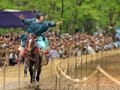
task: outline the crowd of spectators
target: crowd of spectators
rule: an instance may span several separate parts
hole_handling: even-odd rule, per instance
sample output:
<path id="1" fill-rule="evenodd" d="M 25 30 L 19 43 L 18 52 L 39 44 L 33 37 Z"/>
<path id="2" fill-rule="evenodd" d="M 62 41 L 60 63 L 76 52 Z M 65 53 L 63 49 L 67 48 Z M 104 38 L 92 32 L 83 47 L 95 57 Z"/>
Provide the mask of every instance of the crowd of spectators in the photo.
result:
<path id="1" fill-rule="evenodd" d="M 114 36 L 116 35 L 112 33 L 108 33 L 98 32 L 93 34 L 93 35 L 85 33 L 80 33 L 80 32 L 73 34 L 66 33 L 62 34 L 60 34 L 56 32 L 49 32 L 45 34 L 45 37 L 47 37 L 49 41 L 49 55 L 51 59 L 56 58 L 65 58 L 69 56 L 79 56 L 83 54 L 94 54 L 100 51 L 109 50 L 111 49 L 120 47 L 120 40 L 119 40 Z M 8 48 L 12 49 L 16 49 L 19 45 L 20 44 L 20 40 L 19 35 L 13 34 L 7 34 L 3 35 L 0 35 L 0 48 L 3 49 Z M 11 49 L 11 52 L 9 54 L 9 60 L 11 60 L 13 51 Z M 17 55 L 19 54 L 16 54 L 15 58 L 17 58 Z"/>
<path id="2" fill-rule="evenodd" d="M 59 33 L 52 32 L 50 33 L 48 33 L 47 36 L 49 40 L 50 45 L 50 49 L 49 53 L 52 58 L 58 57 L 63 58 L 70 56 L 80 56 L 82 54 L 94 54 L 100 51 L 109 50 L 114 48 L 118 48 L 120 45 L 120 41 L 116 38 L 115 34 L 111 33 L 108 33 L 106 34 L 102 32 L 97 32 L 92 35 L 85 33 L 81 33 L 79 32 L 74 34 L 70 34 L 66 33 L 62 35 L 57 34 Z"/>

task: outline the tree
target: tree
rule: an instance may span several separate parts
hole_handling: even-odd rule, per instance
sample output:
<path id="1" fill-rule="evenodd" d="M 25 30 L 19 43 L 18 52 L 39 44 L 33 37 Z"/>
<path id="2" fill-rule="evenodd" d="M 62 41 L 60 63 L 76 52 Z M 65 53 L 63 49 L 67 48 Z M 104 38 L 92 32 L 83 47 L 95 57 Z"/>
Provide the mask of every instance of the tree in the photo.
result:
<path id="1" fill-rule="evenodd" d="M 109 30 L 113 30 L 113 28 L 120 25 L 120 5 L 120 0 L 63 0 L 64 2 L 64 8 L 62 8 L 62 4 L 61 2 L 62 0 L 27 0 L 1 0 L 0 7 L 0 9 L 4 9 L 9 8 L 13 9 L 28 10 L 36 10 L 44 12 L 48 14 L 48 19 L 51 20 L 51 19 L 57 21 L 61 19 L 61 13 L 63 13 L 62 18 L 64 24 L 62 27 L 62 31 L 65 32 L 75 32 L 73 31 L 77 28 L 81 30 L 81 31 L 83 30 L 86 32 L 92 33 L 91 32 L 96 30 L 96 27 L 99 27 L 103 29 Z M 16 2 L 19 2 L 20 5 L 17 5 Z M 108 27 L 112 27 L 112 29 L 110 28 Z M 11 5 L 8 4 L 11 3 Z M 62 10 L 64 11 L 61 11 Z"/>

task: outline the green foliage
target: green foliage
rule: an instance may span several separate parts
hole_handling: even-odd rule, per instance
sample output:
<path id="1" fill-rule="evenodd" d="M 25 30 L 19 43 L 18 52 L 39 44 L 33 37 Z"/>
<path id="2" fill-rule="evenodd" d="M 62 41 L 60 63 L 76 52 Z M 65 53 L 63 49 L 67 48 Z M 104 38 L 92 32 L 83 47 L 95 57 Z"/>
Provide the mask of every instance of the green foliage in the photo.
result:
<path id="1" fill-rule="evenodd" d="M 10 29 L 4 28 L 0 28 L 0 35 L 10 33 L 14 33 L 19 34 L 23 32 L 24 31 L 20 28 L 8 28 Z"/>
<path id="2" fill-rule="evenodd" d="M 112 26 L 113 28 L 120 25 L 120 5 L 120 0 L 64 0 L 64 8 L 63 17 L 61 17 L 61 12 L 62 6 L 61 2 L 62 0 L 5 0 L 1 0 L 0 7 L 0 9 L 16 9 L 25 10 L 29 10 L 31 11 L 35 9 L 36 10 L 44 12 L 48 14 L 48 18 L 49 20 L 53 20 L 57 21 L 62 19 L 64 23 L 64 24 L 62 27 L 63 32 L 75 32 L 73 31 L 77 28 L 81 30 L 82 31 L 88 32 L 95 31 L 96 29 L 96 27 L 100 27 L 104 29 L 108 27 L 108 26 Z"/>

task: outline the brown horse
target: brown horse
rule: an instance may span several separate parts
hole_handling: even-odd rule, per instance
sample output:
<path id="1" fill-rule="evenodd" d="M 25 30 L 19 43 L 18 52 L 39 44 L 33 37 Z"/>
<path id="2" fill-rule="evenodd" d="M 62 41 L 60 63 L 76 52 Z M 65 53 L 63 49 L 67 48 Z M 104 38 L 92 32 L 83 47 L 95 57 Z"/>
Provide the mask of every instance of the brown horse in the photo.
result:
<path id="1" fill-rule="evenodd" d="M 36 81 L 39 82 L 39 77 L 41 72 L 42 64 L 41 65 L 42 61 L 42 55 L 38 54 L 40 53 L 40 49 L 37 47 L 33 41 L 31 42 L 30 43 L 28 39 L 27 44 L 25 48 L 21 48 L 19 56 L 24 58 L 25 59 L 24 64 L 25 65 L 24 70 L 24 74 L 28 73 L 27 72 L 27 68 L 29 68 L 30 76 L 30 83 L 32 83 Z"/>
<path id="2" fill-rule="evenodd" d="M 42 52 L 40 48 L 37 47 L 35 43 L 35 39 L 29 39 L 28 41 L 27 39 L 27 44 L 25 48 L 24 47 L 23 52 L 21 49 L 21 54 L 19 55 L 25 58 L 25 66 L 27 66 L 29 67 L 30 77 L 30 83 L 34 83 L 35 81 L 39 84 L 40 77 L 42 66 L 44 64 L 42 64 L 44 60 L 46 64 L 48 64 L 48 60 L 44 59 L 46 58 L 45 53 Z M 27 68 L 25 67 L 24 72 L 28 71 L 27 70 Z"/>

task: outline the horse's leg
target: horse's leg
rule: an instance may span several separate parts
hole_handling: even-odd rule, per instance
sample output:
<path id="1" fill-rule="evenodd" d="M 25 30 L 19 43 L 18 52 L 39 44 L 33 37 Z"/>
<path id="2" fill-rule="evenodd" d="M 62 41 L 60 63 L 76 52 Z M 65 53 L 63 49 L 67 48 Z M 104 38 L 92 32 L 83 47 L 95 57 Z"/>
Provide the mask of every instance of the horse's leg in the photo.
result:
<path id="1" fill-rule="evenodd" d="M 35 84 L 35 80 L 36 72 L 36 64 L 34 64 L 32 69 L 33 73 L 32 80 Z"/>
<path id="2" fill-rule="evenodd" d="M 24 77 L 28 76 L 27 75 L 28 63 L 28 61 L 25 57 L 24 66 Z"/>
<path id="3" fill-rule="evenodd" d="M 33 63 L 31 62 L 30 61 L 29 66 L 30 78 L 30 83 L 32 83 L 33 79 L 32 80 L 33 74 Z"/>
<path id="4" fill-rule="evenodd" d="M 31 54 L 31 58 L 35 60 L 34 61 L 30 59 L 30 65 L 31 63 L 30 68 L 30 72 L 31 78 L 31 82 L 34 82 L 35 84 L 36 73 L 38 64 L 37 66 L 38 57 L 37 59 L 38 56 L 33 54 Z"/>
<path id="5" fill-rule="evenodd" d="M 36 81 L 39 82 L 40 78 L 41 68 L 42 70 L 42 64 L 41 66 L 42 62 L 42 56 L 39 56 L 38 62 L 37 65 L 37 72 Z"/>

